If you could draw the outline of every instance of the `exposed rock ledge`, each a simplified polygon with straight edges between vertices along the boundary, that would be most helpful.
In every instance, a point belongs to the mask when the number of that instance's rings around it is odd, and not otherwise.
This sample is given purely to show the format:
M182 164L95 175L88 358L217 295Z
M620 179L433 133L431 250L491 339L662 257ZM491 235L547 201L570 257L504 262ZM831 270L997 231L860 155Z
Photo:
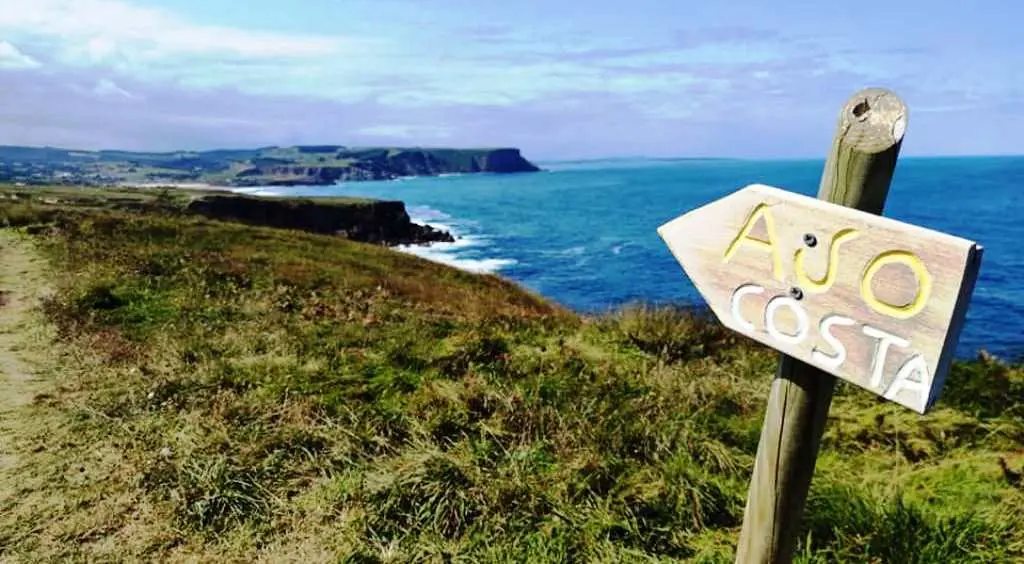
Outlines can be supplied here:
M427 226L413 223L408 215L404 203L400 201L350 201L338 199L263 198L234 195L215 195L211 194L190 202L187 207L188 212L215 219L237 221L242 223L300 230L341 236L354 241L388 245L404 245L455 241L450 233Z

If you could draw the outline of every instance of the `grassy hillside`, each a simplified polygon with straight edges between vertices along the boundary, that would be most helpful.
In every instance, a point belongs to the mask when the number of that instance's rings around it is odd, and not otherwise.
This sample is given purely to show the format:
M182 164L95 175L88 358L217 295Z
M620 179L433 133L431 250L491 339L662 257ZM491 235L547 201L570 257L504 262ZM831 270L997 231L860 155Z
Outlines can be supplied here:
M686 310L631 308L599 318L581 318L495 277L471 275L381 248L305 233L124 211L71 209L5 202L0 214L14 228L35 224L31 241L53 264L53 294L43 309L57 339L48 389L20 414L31 430L15 447L22 455L0 500L0 558L16 560L167 559L217 561L470 562L731 562L775 355ZM1024 370L986 359L956 365L937 410L923 417L852 387L840 385L810 497L798 562L1003 562L1024 559L1024 494L1019 473L1024 461Z

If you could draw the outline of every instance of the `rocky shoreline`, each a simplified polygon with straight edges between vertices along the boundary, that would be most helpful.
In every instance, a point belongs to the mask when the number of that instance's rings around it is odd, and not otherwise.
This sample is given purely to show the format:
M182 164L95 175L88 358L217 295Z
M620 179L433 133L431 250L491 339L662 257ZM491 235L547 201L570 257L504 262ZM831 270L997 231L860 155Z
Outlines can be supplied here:
M187 213L222 220L234 221L248 224L300 230L343 237L355 241L389 246L410 245L422 245L440 242L455 242L450 232L412 222L402 201L347 201L340 199L282 198L267 198L230 194L208 194L193 200L184 208Z

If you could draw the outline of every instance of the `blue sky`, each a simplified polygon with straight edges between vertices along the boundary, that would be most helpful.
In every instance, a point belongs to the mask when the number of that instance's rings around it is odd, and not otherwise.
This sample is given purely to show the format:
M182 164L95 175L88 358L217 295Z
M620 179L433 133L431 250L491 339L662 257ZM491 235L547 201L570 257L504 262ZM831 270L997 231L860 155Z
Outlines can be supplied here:
M885 4L788 1L676 2L659 1L297 0L293 3L262 0L0 0L0 143L160 150L303 143L451 146L517 146L534 159L636 156L821 157L827 149L839 108L851 93L868 85L893 88L911 110L903 154L1021 154L1024 135L1024 4L1012 1L908 1Z

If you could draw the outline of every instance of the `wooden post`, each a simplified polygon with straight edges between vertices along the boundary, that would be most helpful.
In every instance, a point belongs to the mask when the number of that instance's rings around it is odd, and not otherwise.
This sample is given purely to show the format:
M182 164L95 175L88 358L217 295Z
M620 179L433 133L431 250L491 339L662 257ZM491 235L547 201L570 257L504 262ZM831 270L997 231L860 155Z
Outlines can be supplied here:
M772 385L754 467L736 558L737 564L788 563L792 560L804 506L811 481L836 381L832 375L786 355L781 355L778 371ZM821 181L817 198L880 215L884 207L906 125L906 108L902 101L890 91L872 88L856 93L844 106Z

